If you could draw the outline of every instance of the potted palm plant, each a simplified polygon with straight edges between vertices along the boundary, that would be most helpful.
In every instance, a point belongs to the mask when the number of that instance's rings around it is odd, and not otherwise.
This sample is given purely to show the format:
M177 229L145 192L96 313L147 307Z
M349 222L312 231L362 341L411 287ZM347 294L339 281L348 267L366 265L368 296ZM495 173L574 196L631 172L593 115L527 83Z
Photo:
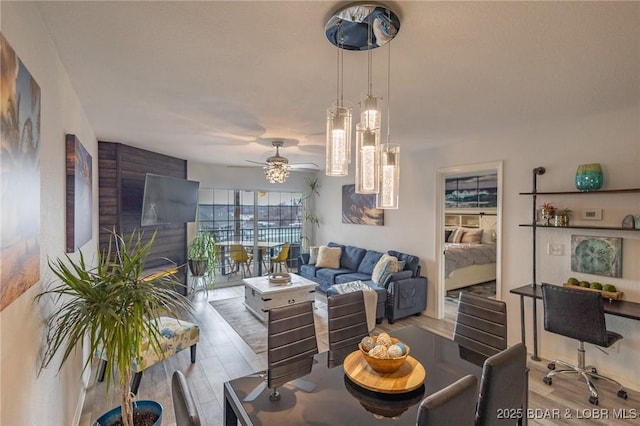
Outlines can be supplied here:
M191 242L188 249L188 254L189 266L191 273L194 277L201 277L207 274L212 275L216 265L216 246L215 239L212 233L206 230L200 232Z
M88 342L90 355L83 364L83 372L91 363L92 357L99 349L107 363L106 371L107 393L112 383L119 387L123 425L133 426L133 395L130 391L133 364L140 355L144 346L150 346L158 355L162 352L159 343L161 337L159 328L153 325L160 315L169 316L193 312L193 306L188 299L173 290L175 286L183 286L171 272L149 274L144 271L146 261L155 238L155 232L148 242L143 243L142 234L134 232L126 238L112 232L109 248L99 253L96 266L89 266L80 252L78 261L66 256L49 262L49 267L58 279L36 296L36 300L49 299L55 304L55 310L46 320L47 333L46 348L40 368L47 368L58 353L62 353L60 369L76 348L82 347L84 339Z

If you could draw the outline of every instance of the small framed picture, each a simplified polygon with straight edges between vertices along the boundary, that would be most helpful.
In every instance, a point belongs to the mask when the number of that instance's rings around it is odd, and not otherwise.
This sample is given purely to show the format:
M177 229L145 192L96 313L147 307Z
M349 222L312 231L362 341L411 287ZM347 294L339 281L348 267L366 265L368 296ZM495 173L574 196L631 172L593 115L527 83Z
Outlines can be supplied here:
M581 219L586 220L602 220L602 209L585 209L581 211Z

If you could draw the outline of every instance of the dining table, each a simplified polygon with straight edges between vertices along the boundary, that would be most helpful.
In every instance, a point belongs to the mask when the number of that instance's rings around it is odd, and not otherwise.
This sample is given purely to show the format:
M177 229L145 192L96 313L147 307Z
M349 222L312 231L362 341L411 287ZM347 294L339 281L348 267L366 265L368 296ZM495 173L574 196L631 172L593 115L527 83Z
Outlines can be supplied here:
M309 373L301 378L315 387L309 392L290 384L278 388L280 400L271 402L269 395L271 391L264 386L267 372L263 371L224 382L224 424L228 426L239 424L246 425L274 425L278 424L295 425L392 425L415 425L419 403L425 397L449 385L468 374L476 375L479 383L483 366L466 359L458 344L447 338L415 326L408 326L388 333L410 347L409 355L424 368L424 383L407 391L398 390L379 392L362 386L350 378L341 362L336 362L336 357L329 352L323 352L315 355ZM246 398L262 385L264 389L259 395Z
M253 248L257 243L257 256L256 260L257 264L257 274L258 276L262 275L263 251L262 249L266 249L270 254L272 249L281 246L286 243L282 242L272 241L259 241L255 242L252 240L237 240L235 241L224 241L216 242L216 245L221 248L228 251L230 246L240 245L247 248ZM222 268L222 274L225 275L226 271L225 263L223 261Z

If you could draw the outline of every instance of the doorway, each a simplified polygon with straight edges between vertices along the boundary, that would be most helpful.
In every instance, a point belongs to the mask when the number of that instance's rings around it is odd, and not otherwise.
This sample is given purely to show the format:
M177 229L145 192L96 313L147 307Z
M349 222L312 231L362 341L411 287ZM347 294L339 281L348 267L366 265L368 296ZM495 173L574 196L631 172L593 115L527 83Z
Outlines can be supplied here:
M443 168L437 170L436 252L439 253L436 313L436 317L455 321L455 316L457 309L457 297L460 291L470 291L488 297L501 298L501 263L502 161L491 162Z

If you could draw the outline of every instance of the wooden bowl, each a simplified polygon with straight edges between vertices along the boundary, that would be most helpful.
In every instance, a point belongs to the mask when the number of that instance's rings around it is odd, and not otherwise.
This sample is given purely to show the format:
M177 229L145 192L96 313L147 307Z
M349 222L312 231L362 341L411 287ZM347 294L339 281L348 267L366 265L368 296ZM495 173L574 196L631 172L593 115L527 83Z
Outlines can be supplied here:
M388 374L397 371L404 363L410 352L410 348L407 344L403 343L406 348L406 352L401 358L391 358L383 359L370 356L363 348L361 342L358 345L363 356L371 368L378 373ZM399 343L401 340L391 337L392 344ZM377 336L372 336L373 342L377 341Z

